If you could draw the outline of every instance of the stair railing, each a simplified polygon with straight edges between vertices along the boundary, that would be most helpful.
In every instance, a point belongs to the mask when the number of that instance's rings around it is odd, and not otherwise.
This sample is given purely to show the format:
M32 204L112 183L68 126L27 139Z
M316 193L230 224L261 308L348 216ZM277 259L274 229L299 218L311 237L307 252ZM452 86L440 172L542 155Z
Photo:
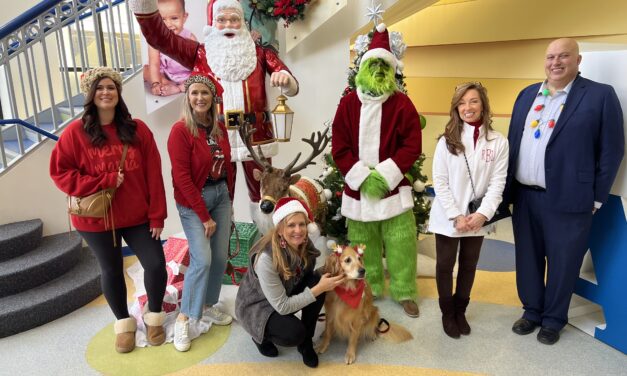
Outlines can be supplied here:
M0 130L0 175L48 136L53 134L82 113L84 98L80 91L80 77L84 71L97 66L108 66L120 71L126 80L142 70L137 25L132 14L124 0L44 0L0 28L0 119L9 119ZM25 122L33 127L23 127Z

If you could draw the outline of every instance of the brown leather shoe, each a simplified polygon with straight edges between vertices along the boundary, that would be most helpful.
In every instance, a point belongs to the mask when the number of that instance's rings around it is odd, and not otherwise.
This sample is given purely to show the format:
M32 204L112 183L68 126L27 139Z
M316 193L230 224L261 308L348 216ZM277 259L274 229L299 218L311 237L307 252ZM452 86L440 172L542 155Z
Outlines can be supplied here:
M415 318L419 316L419 309L416 303L412 300L410 299L406 299L408 300L403 300L399 302L402 306L404 310L405 314L406 314L410 317Z
M143 316L144 322L146 329L146 338L148 343L152 346L159 346L165 342L165 334L163 326L166 316L164 311L158 313L152 312L146 312Z
M119 353L127 353L133 351L135 347L135 341L136 323L135 319L131 317L132 318L127 318L116 321L114 325L114 331L116 335L115 350Z

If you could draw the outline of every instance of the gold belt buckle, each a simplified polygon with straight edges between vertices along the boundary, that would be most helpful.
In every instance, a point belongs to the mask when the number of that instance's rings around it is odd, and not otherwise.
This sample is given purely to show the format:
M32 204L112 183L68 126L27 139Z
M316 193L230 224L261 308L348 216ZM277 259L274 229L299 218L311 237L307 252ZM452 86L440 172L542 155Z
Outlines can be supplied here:
M230 130L238 130L240 126L244 124L244 112L241 110L228 110L230 111L225 111L224 115L225 123L226 128Z

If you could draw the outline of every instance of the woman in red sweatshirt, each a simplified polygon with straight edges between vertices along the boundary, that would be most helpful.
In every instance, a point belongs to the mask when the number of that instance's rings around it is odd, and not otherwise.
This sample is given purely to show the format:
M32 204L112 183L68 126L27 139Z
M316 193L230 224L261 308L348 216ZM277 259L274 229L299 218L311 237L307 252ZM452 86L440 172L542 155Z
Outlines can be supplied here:
M70 196L83 197L107 188L116 188L110 211L111 221L100 218L72 216L72 223L95 254L102 272L101 281L103 293L117 320L114 326L116 335L115 349L121 353L133 351L135 345L136 320L129 316L121 250L121 237L125 240L137 256L144 269L144 281L148 298L148 311L143 315L148 342L152 345L161 345L165 339L163 328L165 313L161 310L167 276L163 249L159 238L163 228L167 212L160 157L152 133L142 121L132 118L121 96L122 78L118 72L106 67L99 67L85 72L81 80L81 89L85 95L84 113L82 117L69 124L62 134L52 153L50 163L50 175L59 189ZM125 144L128 148L123 167L119 169ZM109 221L115 226L115 242L112 236Z
M222 123L217 121L216 103L222 91L220 84L206 76L193 74L185 83L185 95L183 103L183 118L172 126L168 142L168 151L171 159L174 194L182 226L189 244L190 264L185 274L180 313L175 323L174 346L179 351L188 351L191 345L189 335L189 318L199 320L203 317L217 325L229 325L232 320L231 316L221 312L214 306L218 301L227 260L231 222L234 181L229 142L226 129Z

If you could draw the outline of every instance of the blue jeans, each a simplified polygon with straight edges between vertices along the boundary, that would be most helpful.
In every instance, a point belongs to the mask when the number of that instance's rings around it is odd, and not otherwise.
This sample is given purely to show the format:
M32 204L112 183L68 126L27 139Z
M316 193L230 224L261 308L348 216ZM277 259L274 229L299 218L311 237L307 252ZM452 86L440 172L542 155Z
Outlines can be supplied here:
M226 182L222 182L215 185L204 187L202 191L203 200L212 218L216 223L216 230L210 238L206 238L204 234L205 230L203 225L197 214L190 208L177 204L182 226L188 241L190 257L190 264L185 274L181 306L181 313L192 318L201 319L204 305L211 306L218 302L221 289L222 277L225 271L228 253L231 222L231 203Z

